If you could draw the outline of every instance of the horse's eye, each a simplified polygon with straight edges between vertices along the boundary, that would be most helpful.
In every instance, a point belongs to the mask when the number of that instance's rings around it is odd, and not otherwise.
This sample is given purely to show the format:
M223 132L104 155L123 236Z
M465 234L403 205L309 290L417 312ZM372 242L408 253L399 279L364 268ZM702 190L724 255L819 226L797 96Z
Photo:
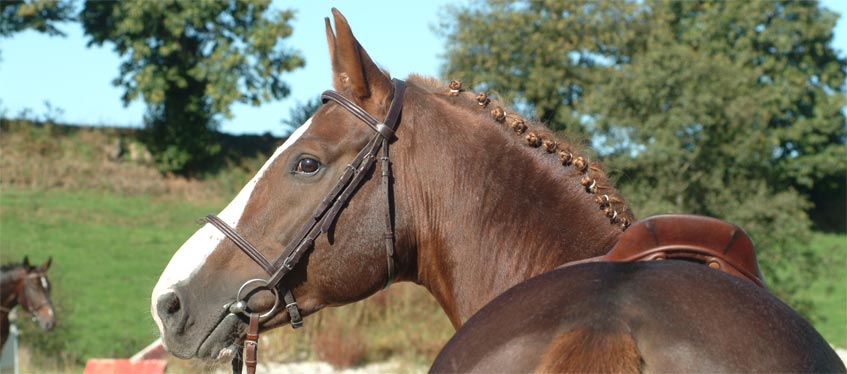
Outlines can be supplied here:
M308 174L313 174L317 172L321 166L320 162L314 159L310 158L302 158L297 164L295 168L295 172L299 173Z

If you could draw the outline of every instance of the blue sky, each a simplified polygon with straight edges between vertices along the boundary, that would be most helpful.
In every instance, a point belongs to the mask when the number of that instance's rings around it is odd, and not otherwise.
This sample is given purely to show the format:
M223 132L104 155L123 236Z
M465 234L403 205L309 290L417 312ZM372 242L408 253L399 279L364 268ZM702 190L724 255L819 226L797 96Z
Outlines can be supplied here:
M223 119L220 130L231 133L261 134L267 132L280 136L288 131L281 123L291 108L316 96L325 89L331 88L330 69L324 31L323 17L330 16L330 7L337 7L345 14L357 38L377 63L386 68L396 77L404 77L411 73L438 76L444 42L432 31L445 4L465 3L467 1L431 0L410 2L400 1L368 1L366 6L345 1L311 0L293 3L276 1L273 5L296 10L293 35L283 41L288 47L299 50L306 59L306 67L285 74L282 79L290 84L292 91L289 97L257 107L240 104L233 105L233 119ZM67 24L60 28L68 34L66 38L51 37L31 31L19 33L8 39L0 39L0 114L13 117L28 108L36 115L47 113L45 102L62 111L58 121L78 124L140 126L144 110L144 103L138 99L125 108L120 100L122 89L111 85L111 81L117 77L120 59L110 46L86 48L86 41L78 24ZM824 0L822 5L842 15L836 27L834 45L843 57L847 51L847 0Z

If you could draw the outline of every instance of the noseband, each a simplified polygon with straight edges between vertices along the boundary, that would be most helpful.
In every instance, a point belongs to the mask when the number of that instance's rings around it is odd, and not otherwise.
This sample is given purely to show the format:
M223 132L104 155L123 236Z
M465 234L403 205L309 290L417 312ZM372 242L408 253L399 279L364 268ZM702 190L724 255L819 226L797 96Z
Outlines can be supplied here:
M405 89L405 81L393 79L394 93L385 121L381 122L363 109L335 91L328 90L321 95L322 103L333 101L361 120L375 132L374 136L348 165L336 184L324 198L294 238L275 261L271 262L252 244L216 215L208 215L205 221L216 227L269 275L268 279L251 279L244 283L238 291L234 302L223 307L233 314L243 314L249 318L248 329L244 344L245 350L244 364L248 367L248 373L254 373L257 362L258 320L276 315L280 291L282 292L292 327L299 328L303 323L299 309L290 289L280 286L282 279L293 269L320 234L328 231L343 208L350 200L375 164L378 151L382 148L381 165L382 188L386 200L384 218L384 239L386 251L387 278L385 288L390 284L394 276L394 253L395 249L392 213L391 174L389 155L389 145L394 138L402 109ZM272 309L261 314L249 310L246 301L252 293L250 289L242 300L246 286L256 282L260 286L254 289L267 289L274 295L275 301ZM233 372L240 372L242 365L240 353L233 357Z

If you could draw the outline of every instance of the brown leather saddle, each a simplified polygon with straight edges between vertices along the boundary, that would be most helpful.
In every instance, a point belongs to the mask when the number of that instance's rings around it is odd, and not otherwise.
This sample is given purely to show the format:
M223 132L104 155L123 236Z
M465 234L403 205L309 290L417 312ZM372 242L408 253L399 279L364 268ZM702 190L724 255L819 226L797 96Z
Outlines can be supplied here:
M704 264L714 269L722 271L751 282L761 287L766 287L758 266L752 241L746 233L738 226L715 218L691 215L668 214L652 216L636 222L627 229L613 248L605 255L569 263L564 266L569 266L580 263L608 261L620 262L653 261L670 259L683 260Z

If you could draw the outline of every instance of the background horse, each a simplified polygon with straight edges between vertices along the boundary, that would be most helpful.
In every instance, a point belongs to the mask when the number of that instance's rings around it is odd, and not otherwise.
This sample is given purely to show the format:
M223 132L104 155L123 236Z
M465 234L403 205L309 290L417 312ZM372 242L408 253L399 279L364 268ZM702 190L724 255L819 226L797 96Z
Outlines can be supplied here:
M52 261L52 257L40 266L31 266L28 257L24 257L23 262L19 264L6 264L0 267L0 298L2 302L0 306L0 348L1 350L9 335L10 325L9 314L15 306L20 305L26 311L31 313L42 329L49 332L55 325L55 314L50 299L50 283L46 275Z
M550 281L563 295L524 297L528 304L513 304L522 311L499 323L546 329L551 336L514 335L513 345L529 344L554 362L550 366L519 349L509 356L527 365L495 367L496 371L553 369L562 349L575 349L569 343L594 339L603 343L604 335L595 338L592 329L597 320L610 325L596 330L612 332L626 341L628 368L639 370L659 369L671 359L692 364L686 368L757 369L763 356L751 353L767 345L783 355L775 358L777 367L813 369L832 366L801 366L811 358L835 365L837 357L812 327L760 287L738 284L719 271L680 264L586 264L548 273L559 265L607 253L634 219L623 198L612 186L603 169L576 146L498 106L484 94L464 92L459 81L444 87L429 79L412 76L401 95L402 112L395 136L377 125L363 126L360 112L333 99L293 133L219 216L222 223L204 225L178 250L153 289L151 309L167 350L178 357L215 359L229 356L244 338L248 325L239 310L268 314L257 323L263 331L290 322L290 313L277 312L278 293L290 290L293 299L285 301L303 316L366 298L393 281L411 281L423 286L435 297L455 327L460 328L482 307L514 286L539 275L565 274ZM373 117L385 119L399 89L359 45L343 16L333 8L337 35L326 20L335 90ZM307 220L320 220L320 232L300 261L282 279L279 290L266 292L257 287L270 271L257 258L276 258L299 236L298 228ZM386 149L381 173L362 168L363 181L349 190L351 197L325 213L326 195L347 177L357 153L374 143L374 130L391 141L390 165ZM794 339L758 333L730 346L738 351L727 357L711 346L724 334L702 340L702 335L727 329L743 334L753 317L759 326L786 324ZM590 359L608 359L621 345L592 344ZM690 311L723 297L710 318L691 319ZM617 311L603 306L617 299L636 301ZM565 320L543 317L567 312L585 317ZM720 295L698 300L675 297L682 294ZM735 307L758 308L764 313L732 313ZM643 288L661 283L669 287L668 294ZM579 341L557 337L576 331L585 337ZM247 240L257 247L249 257L243 253ZM245 305L234 306L250 282ZM686 335L681 327L695 328L703 334ZM599 297L595 304L579 304L580 300ZM473 365L489 356L473 356ZM483 323L483 329L503 326ZM623 311L632 319L620 320ZM663 326L665 319L679 322ZM225 235L219 229L235 228Z

